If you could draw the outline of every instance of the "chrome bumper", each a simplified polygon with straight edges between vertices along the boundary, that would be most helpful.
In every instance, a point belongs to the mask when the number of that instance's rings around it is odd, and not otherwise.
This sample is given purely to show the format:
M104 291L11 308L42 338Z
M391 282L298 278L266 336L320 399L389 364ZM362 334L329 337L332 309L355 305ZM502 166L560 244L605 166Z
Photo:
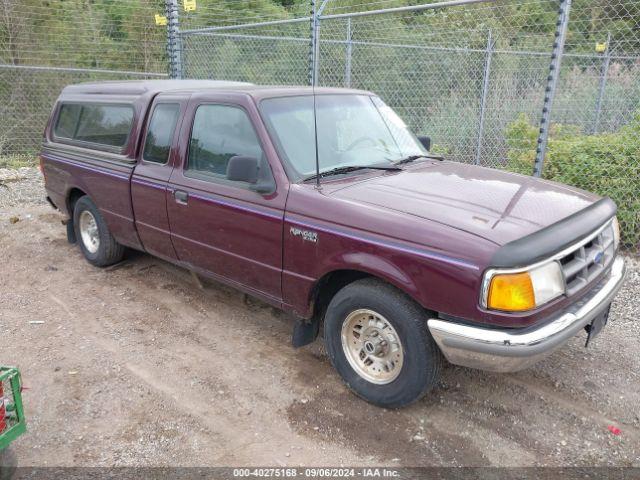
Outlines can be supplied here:
M458 365L492 371L503 372L516 371L529 367L561 346L588 324L608 307L621 287L625 273L623 258L617 257L612 264L610 274L586 295L556 318L538 327L518 329L493 329L469 326L438 319L428 319L428 326L433 337L449 362Z

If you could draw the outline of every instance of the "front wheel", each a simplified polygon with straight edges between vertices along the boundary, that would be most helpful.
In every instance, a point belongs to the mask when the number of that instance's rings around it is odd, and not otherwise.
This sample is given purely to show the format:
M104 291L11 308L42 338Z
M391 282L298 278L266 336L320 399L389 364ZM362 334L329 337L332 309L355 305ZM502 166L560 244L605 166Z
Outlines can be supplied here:
M427 316L423 309L403 293L391 286L375 279L363 279L348 285L338 292L330 303L325 317L324 336L329 357L334 367L349 387L358 395L369 402L382 407L395 408L405 406L419 399L436 384L441 366L442 356L427 328Z

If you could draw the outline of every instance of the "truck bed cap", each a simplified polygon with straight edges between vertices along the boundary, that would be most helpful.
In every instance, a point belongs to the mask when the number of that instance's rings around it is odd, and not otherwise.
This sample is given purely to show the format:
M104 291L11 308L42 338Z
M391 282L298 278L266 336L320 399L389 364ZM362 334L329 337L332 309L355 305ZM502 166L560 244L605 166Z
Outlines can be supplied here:
M320 94L359 93L371 94L368 92L360 90L342 88L299 86L277 86L257 85L245 82L217 80L169 79L155 79L153 80L106 81L73 84L64 88L61 94L61 98L79 95L100 95L133 96L153 95L164 92L194 92L212 90L224 90L247 93L257 98L276 96L308 95L314 92Z
M164 79L157 79L153 80L108 81L80 83L67 86L63 90L62 94L101 94L140 95L146 93L157 93L167 91L175 91L227 88L243 87L253 85L250 83L233 81L211 80L186 80Z

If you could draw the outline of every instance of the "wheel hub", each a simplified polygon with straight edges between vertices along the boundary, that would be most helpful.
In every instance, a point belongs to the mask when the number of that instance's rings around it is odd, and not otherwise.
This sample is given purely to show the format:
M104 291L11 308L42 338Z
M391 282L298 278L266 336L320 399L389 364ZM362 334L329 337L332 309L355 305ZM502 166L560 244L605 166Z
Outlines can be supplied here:
M79 220L79 228L82 242L85 248L91 253L96 253L99 247L99 233L96 220L93 214L87 210L81 212Z
M380 384L386 384L392 382L400 373L402 367L404 356L403 348L397 332L387 319L373 310L365 309L360 309L349 314L343 322L341 339L344 353L352 368L363 378L373 383Z
M388 345L387 341L383 338L379 331L375 326L372 330L368 336L365 332L365 337L366 339L363 344L364 349L368 355L374 355L378 357L382 357L385 353L385 349Z

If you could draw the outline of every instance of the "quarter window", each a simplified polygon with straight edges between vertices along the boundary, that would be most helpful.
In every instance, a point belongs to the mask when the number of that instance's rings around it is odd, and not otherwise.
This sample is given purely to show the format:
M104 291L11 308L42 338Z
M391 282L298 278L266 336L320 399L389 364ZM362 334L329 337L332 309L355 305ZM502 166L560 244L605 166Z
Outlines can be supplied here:
M246 113L241 108L223 105L202 105L197 108L194 120L189 150L187 170L194 172L210 175L220 178L226 178L227 166L230 158L237 155L244 156L250 156L262 160L262 150L254 129Z
M62 104L54 132L56 137L79 142L96 144L108 147L124 147L129 137L133 119L133 108L128 105L84 104Z
M60 111L55 131L55 135L58 137L73 139L78 122L82 106L77 104L71 104L67 105L62 105Z
M179 104L158 104L154 109L149 125L146 137L143 155L143 160L163 164L167 162L174 133L178 117L179 109Z

